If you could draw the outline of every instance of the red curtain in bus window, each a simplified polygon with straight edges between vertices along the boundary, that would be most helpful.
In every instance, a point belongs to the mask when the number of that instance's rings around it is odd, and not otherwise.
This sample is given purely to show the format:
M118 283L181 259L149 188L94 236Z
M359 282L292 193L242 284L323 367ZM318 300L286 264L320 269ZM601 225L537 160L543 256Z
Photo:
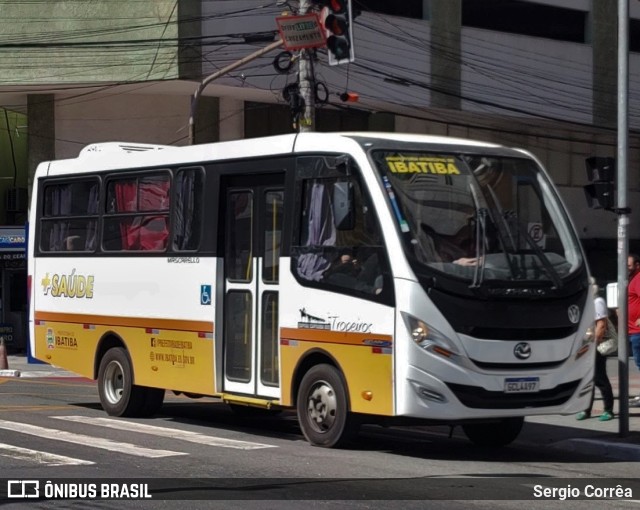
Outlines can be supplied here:
M134 179L130 181L122 181L114 183L114 191L116 198L116 212L137 212L137 183ZM122 249L127 250L138 249L139 226L134 225L133 217L120 220L120 226Z
M169 207L169 178L164 177L150 177L140 179L139 196L139 211L166 211Z
M156 177L144 178L140 180L139 199L139 211L168 211L169 207L169 181L168 177ZM143 219L140 231L140 249L145 250L164 250L167 245L169 235L167 217L165 216L151 216Z
M168 240L168 233L167 218L162 216L150 217L145 218L141 227L139 239L140 243L140 249L145 250L163 250L166 248Z
M136 180L115 182L114 190L116 197L116 212L135 212L168 211L169 207L169 177L149 177ZM140 215L140 216L125 218L120 221L121 240L123 250L164 250L168 240L168 229L167 218L163 216L156 216Z
M114 183L114 191L116 198L116 212L120 213L125 212L136 212L138 209L137 190L138 186L136 180L130 180L128 181L120 181Z

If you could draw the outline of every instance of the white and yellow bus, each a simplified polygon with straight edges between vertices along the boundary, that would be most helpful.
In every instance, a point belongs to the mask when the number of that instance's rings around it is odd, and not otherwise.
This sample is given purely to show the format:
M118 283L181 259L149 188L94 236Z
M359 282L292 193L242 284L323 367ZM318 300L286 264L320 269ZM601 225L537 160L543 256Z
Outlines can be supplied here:
M587 407L592 385L594 354L587 262L566 209L542 165L526 151L461 139L365 132L361 133L307 133L184 147L107 143L88 146L74 159L44 162L36 169L30 214L29 272L31 351L36 358L96 380L103 408L112 416L149 416L160 410L166 390L219 398L237 408L270 410L296 407L301 429L310 444L329 447L345 443L362 423L459 424L475 444L504 446L518 437L525 416L574 413Z

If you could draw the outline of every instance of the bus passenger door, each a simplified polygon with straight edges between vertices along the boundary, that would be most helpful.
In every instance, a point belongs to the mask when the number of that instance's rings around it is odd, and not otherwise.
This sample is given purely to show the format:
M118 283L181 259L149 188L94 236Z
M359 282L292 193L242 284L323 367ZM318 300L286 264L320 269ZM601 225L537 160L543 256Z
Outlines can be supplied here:
M222 216L224 256L223 358L223 392L271 398L280 398L279 379L279 266L283 219L284 174L222 178L221 189L225 210Z

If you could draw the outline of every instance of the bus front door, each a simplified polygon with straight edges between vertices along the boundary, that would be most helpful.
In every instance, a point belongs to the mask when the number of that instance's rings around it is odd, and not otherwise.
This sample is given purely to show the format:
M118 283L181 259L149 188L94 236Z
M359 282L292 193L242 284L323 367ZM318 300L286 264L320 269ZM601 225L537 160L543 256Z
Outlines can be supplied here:
M224 292L222 345L223 381L224 392L276 399L280 398L278 349L279 341L279 266L283 219L284 174L265 176L236 177L222 178L222 190L224 201L224 210L220 220L223 226L221 250L224 254Z

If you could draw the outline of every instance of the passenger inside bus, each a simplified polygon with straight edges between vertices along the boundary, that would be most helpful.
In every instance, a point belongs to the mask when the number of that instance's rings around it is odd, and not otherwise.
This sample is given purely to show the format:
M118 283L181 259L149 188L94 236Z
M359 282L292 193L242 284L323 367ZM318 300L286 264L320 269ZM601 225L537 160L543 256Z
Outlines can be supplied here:
M382 293L383 281L382 271L379 262L378 255L374 253L367 257L363 265L358 258L354 258L352 250L342 250L332 264L325 272L323 276L323 281L330 284L351 288L365 292L375 294Z
M295 259L295 271L302 280L319 282L336 291L343 289L371 295L382 294L385 269L382 239L375 216L375 209L369 206L361 191L357 180L352 180L353 192L351 212L353 222L348 226L343 224L339 225L335 217L333 202L333 181L327 179L323 180L310 179L305 182L305 205L302 210L302 229L299 249L299 253Z
M84 249L84 242L81 236L77 235L70 235L65 238L64 245L66 251L80 251Z
M460 259L465 258L469 258L475 256L474 250L473 231L471 224L466 224L453 235L444 235L437 232L432 226L422 223L421 226L423 237L422 243L426 252L425 256L429 259L428 262L455 262Z
M331 277L342 276L352 277L355 278L358 274L360 272L359 261L353 257L351 250L343 250L330 266L325 273L325 280Z

